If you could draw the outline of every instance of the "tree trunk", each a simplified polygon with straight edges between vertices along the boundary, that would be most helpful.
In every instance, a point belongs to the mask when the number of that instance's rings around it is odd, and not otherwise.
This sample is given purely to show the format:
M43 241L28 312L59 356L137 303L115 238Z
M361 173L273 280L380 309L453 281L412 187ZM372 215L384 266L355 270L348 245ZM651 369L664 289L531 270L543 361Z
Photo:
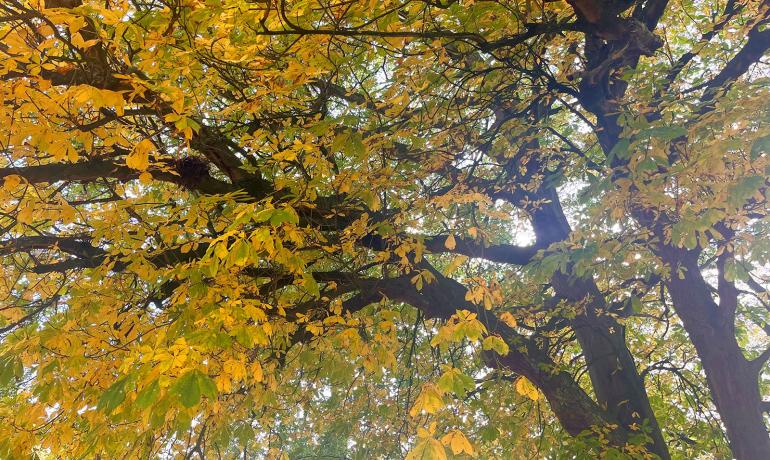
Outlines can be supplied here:
M554 278L554 286L560 295L581 295L571 300L577 301L590 296L585 313L576 317L572 322L575 332L584 354L592 384L598 400L603 404L612 416L628 429L635 426L641 426L646 420L651 440L647 446L648 450L664 459L670 458L666 444L651 405L642 379L637 370L634 359L625 342L625 327L602 311L606 306L604 300L595 284L584 279L576 279L570 283L565 275L557 274Z
M661 251L664 259L672 269L671 279L667 283L673 302L674 307L699 355L714 402L724 424L733 454L738 460L770 460L770 439L762 412L762 400L759 390L758 378L760 369L758 363L747 360L735 338L734 315L724 304L718 306L710 293L710 288L702 276L697 263L697 254L669 247ZM676 270L677 266L682 267L684 271Z
M572 320L572 325L584 354L593 388L599 402L627 431L646 422L651 440L647 445L648 450L665 460L671 457L651 405L642 379L638 372L632 355L625 342L625 327L606 313L607 305L602 294L592 279L578 278L570 274L557 272L552 278L551 283L558 296L577 304L588 299L585 312ZM532 223L539 243L549 244L567 239L571 230L561 207L558 195L555 190L548 188L540 192L548 202L532 213Z
M725 426L731 449L738 460L762 460L770 459L770 436L766 428L762 412L757 371L745 358L735 342L734 338L713 336L707 333L695 341L694 334L690 333L702 361L711 393L718 411Z

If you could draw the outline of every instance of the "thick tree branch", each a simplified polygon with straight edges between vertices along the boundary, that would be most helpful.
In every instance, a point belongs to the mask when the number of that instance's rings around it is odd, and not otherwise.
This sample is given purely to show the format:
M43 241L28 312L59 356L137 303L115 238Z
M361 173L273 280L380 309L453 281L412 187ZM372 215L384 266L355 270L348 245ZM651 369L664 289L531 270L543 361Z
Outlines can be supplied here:
M12 175L17 175L25 179L29 184L54 183L62 181L83 182L91 182L100 178L112 178L121 181L127 181L137 179L142 172L129 168L124 164L112 159L101 159L100 158L76 163L51 163L42 165L0 168L0 179ZM148 170L155 179L180 185L207 194L223 194L237 190L234 186L225 182L215 179L210 176L196 177L193 182L177 173L170 172L174 167L172 163L167 163L168 168L152 167ZM122 149L115 152L120 155L128 153Z
M700 109L700 114L708 111L712 105L708 104L717 97L720 91L726 89L729 85L748 71L750 67L758 62L770 48L770 28L767 27L767 23L770 18L770 8L766 6L763 18L755 23L748 33L748 40L740 50L722 69L716 76L705 84L705 88L702 99L706 106Z
M501 244L485 246L472 239L455 237L455 247L451 249L446 247L447 236L438 236L424 239L426 249L432 253L449 253L465 255L471 258L476 258L488 260L494 262L519 265L524 265L530 262L538 250L542 249L539 245L525 246L527 247L505 244Z

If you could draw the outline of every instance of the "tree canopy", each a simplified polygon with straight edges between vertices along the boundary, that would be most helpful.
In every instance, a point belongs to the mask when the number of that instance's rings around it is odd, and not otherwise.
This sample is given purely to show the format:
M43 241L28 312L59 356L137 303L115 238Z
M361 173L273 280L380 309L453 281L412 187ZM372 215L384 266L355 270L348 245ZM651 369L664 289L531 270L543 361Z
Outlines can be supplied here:
M654 458L770 459L770 368L770 216L770 1L747 0L1 0L0 19L0 457L5 458Z

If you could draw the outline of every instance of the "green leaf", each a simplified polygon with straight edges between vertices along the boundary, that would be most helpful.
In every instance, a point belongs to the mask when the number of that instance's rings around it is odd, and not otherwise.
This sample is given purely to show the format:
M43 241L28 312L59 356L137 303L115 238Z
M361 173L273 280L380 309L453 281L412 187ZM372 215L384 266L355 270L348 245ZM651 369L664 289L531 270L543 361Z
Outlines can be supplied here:
M127 378L124 378L117 381L104 392L97 405L97 409L109 415L124 401L126 396L125 389Z
M174 392L179 398L182 403L185 407L193 407L199 403L202 395L212 399L217 398L217 390L214 381L208 376L197 370L193 370L188 372L178 379L173 388Z
M664 141L669 141L688 134L685 128L678 126L663 126L661 127L655 127L644 130L640 133L640 137L646 137L660 139Z
M770 154L770 135L759 138L753 142L750 153L751 160L755 160L763 154Z
M139 409L144 409L150 406L154 402L156 401L160 393L160 388L159 383L157 379L156 379L146 387L138 394L136 399L134 403Z
M744 177L743 179L732 187L727 202L735 208L739 208L764 184L765 178L762 176L755 176Z
M165 421L171 401L170 398L164 397L152 408L150 416L150 424L153 429L159 428Z
M5 356L0 358L0 387L7 386L14 378L19 380L23 375L23 366L19 358L12 356Z
M349 137L349 133L342 133L335 136L330 146L330 150L335 153L343 151L348 142Z
M297 224L299 220L297 215L292 208L281 208L274 210L270 218L270 224L275 227L279 226L280 224L285 223Z
M503 356L507 355L509 351L509 347L501 337L495 336L487 336L483 341L482 346L484 350L491 350L495 351L499 355Z
M247 242L243 240L238 240L233 246L230 250L230 259L233 264L240 266L244 265L249 259L250 255L250 251L251 245Z
M616 158L621 160L629 158L629 153L630 141L627 139L620 139L613 147L608 156L607 160L610 164Z
M218 393L215 382L207 375L203 373L196 371L197 377L198 386L200 390L201 394L213 400L217 398Z
M362 135L358 132L349 134L347 141L346 148L346 153L350 154L357 158L364 156L366 152L366 148L362 140Z
M256 223L261 223L270 220L272 216L276 209L270 208L266 208L268 209L263 209L259 211L252 216L252 220Z
M195 371L188 372L178 379L174 386L174 391L184 406L189 408L198 404L201 397L201 391L199 385L198 379Z
M310 273L304 273L302 279L303 277L303 286L307 292L315 298L320 298L320 289L318 284Z
M475 381L470 377L460 371L459 369L452 368L444 372L437 382L437 386L443 391L447 392L451 392L461 397L465 396L469 390L475 388Z
M500 432L495 426L491 425L487 425L481 429L480 433L482 441L493 441L499 437Z

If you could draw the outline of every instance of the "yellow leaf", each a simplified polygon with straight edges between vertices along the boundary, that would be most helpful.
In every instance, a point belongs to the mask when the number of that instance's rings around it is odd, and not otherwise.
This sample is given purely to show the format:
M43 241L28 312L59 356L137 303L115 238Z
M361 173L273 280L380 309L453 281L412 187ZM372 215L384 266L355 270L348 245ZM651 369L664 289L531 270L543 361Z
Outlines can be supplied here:
M515 383L515 388L518 393L529 398L534 401L536 401L541 397L535 385L525 377L521 376Z
M215 254L218 258L222 259L226 258L229 252L226 243L222 242L222 243L217 244L214 249Z
M219 392L228 393L232 390L232 382L228 374L223 373L215 377L215 383Z
M154 150L154 146L149 139L144 139L136 145L132 152L128 156L126 160L126 165L130 168L143 171L147 169L149 165L149 153Z
M418 427L417 430L417 434L418 438L422 439L423 438L431 438L433 433L429 431L429 430L422 427ZM431 424L431 428L435 423L435 422Z
M504 356L508 354L509 348L505 341L501 338L497 336L487 336L483 341L482 346L484 350L494 350L498 355Z
M484 297L484 289L478 286L468 289L465 295L465 300L472 302L476 304L480 303Z
M453 234L450 234L446 239L444 244L446 248L450 250L454 250L456 246L456 243L455 238Z
M61 209L61 218L64 223L70 223L74 221L76 216L76 212L75 208L64 202Z
M509 312L505 312L500 315L500 319L507 325L512 328L516 327L517 326L517 322L513 315Z
M256 382L260 382L262 381L264 376L263 373L263 369L260 363L256 362L252 364L252 376Z
M438 440L431 438L425 438L414 447L406 456L405 460L447 460L446 452L443 445Z
M468 260L468 257L463 255L459 255L453 258L453 259L447 266L444 270L444 275L449 275L453 273L464 263Z
M21 183L21 177L18 175L9 175L4 177L3 188L10 191Z
M422 275L418 272L419 273L410 279L411 283L415 285L415 286L418 291L422 289L423 285Z
M151 183L152 181L152 176L149 172L145 171L139 175L139 180L141 183L146 185Z
M434 384L425 384L423 387L421 392L417 398L414 405L410 411L410 415L413 417L417 416L420 412L424 411L430 414L432 414L436 412L444 406L444 402L440 391Z
M33 221L33 207L28 204L21 208L17 215L17 222L24 224L31 224Z
M449 447L454 455L465 453L469 455L473 455L473 447L463 433L458 430L453 430L440 439L443 445Z
M229 359L224 363L223 368L224 372L234 381L238 381L242 379L246 376L246 368L242 362L234 359Z

